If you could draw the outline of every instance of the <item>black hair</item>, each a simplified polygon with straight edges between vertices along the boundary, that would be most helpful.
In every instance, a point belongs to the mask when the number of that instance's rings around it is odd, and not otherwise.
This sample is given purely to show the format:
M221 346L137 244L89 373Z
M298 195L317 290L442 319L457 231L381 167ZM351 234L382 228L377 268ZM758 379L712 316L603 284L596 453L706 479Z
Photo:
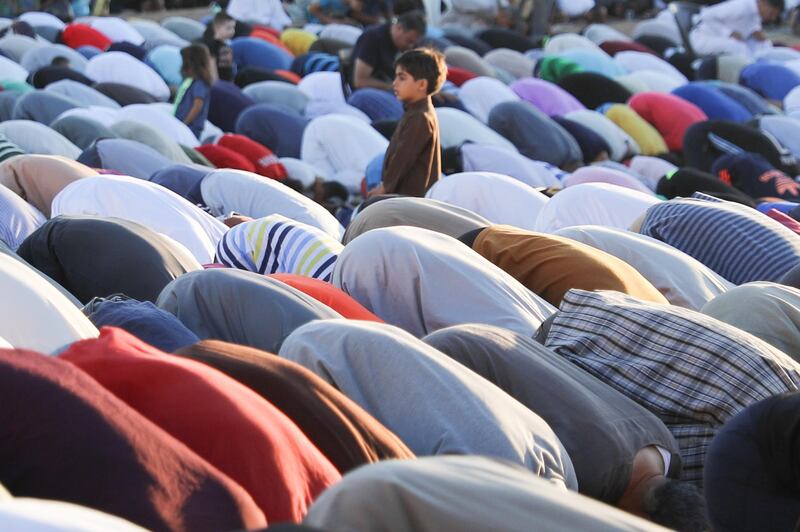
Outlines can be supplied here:
M653 490L645 502L645 511L653 522L680 532L703 532L710 529L705 506L705 501L699 490L694 486L685 482L668 479Z
M771 6L775 8L782 14L785 9L785 1L783 0L766 0L767 3Z
M346 203L349 198L349 193L346 187L338 181L325 181L322 185L323 193L326 201L335 201L334 198L338 198L342 203Z
M69 59L63 56L57 56L52 59L51 64L53 66L60 66L67 67L71 64L70 63Z
M402 27L404 31L415 31L421 36L425 35L427 31L427 26L425 17L423 13L417 10L413 10L404 13L395 18L392 22Z
M439 91L446 78L447 72L444 56L439 52L429 48L417 48L405 52L398 57L394 64L395 68L401 67L416 80L424 79L428 81L427 94L432 95Z

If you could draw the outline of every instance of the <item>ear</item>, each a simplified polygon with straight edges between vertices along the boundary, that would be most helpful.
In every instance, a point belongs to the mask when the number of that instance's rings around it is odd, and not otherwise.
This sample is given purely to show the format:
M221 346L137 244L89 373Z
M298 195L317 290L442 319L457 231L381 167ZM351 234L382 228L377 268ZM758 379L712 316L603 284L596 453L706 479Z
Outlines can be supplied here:
M426 94L428 91L428 80L423 78L422 79L416 80L418 89L425 92Z

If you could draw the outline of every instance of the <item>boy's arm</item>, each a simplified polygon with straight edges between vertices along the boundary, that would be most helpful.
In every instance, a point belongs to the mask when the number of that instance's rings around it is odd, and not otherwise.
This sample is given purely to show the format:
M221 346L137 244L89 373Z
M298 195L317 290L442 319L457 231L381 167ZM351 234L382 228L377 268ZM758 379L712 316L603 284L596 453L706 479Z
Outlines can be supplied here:
M428 123L420 114L416 119L408 122L406 127L398 139L398 145L392 153L389 161L384 170L382 181L385 193L390 194L395 192L400 184L411 177L410 173L420 156L429 144L433 135Z

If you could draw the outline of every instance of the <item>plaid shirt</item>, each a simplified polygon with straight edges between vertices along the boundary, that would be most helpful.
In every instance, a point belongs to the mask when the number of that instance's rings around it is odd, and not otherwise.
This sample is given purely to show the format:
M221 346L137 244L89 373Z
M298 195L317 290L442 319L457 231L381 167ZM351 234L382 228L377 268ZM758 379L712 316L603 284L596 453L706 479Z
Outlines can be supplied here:
M566 295L547 335L546 346L653 412L667 425L679 444L684 465L682 479L701 483L706 449L718 428L748 405L777 394L797 390L800 385L800 365L782 352L749 334L697 312L677 307L644 302L617 292L590 292L572 289Z

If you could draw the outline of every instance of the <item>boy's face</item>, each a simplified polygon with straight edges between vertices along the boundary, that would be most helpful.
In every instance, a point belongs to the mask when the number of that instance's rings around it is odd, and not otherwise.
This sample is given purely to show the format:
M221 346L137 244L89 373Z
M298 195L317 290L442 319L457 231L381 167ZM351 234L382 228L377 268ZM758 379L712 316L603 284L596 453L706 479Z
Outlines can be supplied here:
M398 100L405 103L417 101L427 96L427 80L423 79L417 80L401 66L397 66L393 83L394 93Z
M219 24L215 25L215 37L220 40L228 40L232 38L235 34L235 21L229 20Z
M781 14L778 8L774 7L765 0L758 0L758 7L760 16L763 22L767 23L771 23L777 21Z

